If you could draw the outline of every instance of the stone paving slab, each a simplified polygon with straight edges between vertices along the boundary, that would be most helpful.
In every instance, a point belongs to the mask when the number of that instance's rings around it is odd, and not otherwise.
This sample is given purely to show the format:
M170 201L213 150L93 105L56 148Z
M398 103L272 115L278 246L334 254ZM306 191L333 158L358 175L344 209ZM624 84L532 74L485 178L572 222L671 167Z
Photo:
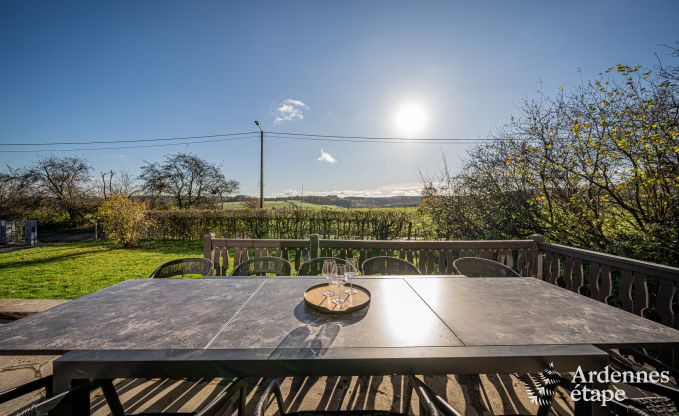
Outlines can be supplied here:
M58 356L0 356L0 392L8 389L48 375L52 374L52 362ZM4 404L0 404L0 415L6 415L19 409L44 396L44 392L36 392L35 394L22 397Z
M48 375L52 374L52 362L58 356L0 356L0 392L8 389ZM22 299L0 299L0 324L7 323L67 302L66 300L44 300ZM9 414L45 396L43 392L37 392L0 405L0 415Z
M29 315L43 311L50 308L67 302L67 300L37 299L4 299L0 299L0 323L5 323L28 316Z

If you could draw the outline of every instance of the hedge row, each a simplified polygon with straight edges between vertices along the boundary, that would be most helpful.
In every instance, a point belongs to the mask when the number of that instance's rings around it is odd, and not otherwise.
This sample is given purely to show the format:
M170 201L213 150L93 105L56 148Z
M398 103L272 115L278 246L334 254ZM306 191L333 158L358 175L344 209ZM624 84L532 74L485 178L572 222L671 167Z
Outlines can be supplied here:
M271 210L249 209L217 210L147 211L147 216L152 223L147 236L152 239L200 239L205 233L214 232L218 237L233 238L251 238L296 239L307 238L311 234L318 234L323 238L352 239L401 239L422 237L422 230L417 219L418 215L415 209L348 209L344 210L314 209L283 209Z

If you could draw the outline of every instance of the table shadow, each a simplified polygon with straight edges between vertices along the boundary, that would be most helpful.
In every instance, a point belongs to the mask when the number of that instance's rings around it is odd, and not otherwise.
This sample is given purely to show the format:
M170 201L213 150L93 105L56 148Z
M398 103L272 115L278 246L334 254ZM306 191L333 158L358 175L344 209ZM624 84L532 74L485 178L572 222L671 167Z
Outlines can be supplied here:
M297 358L310 359L322 357L331 346L343 327L355 324L364 318L367 313L367 308L348 314L324 314L314 310L301 301L295 306L294 315L301 325L290 331L278 344L271 353L269 358Z
M355 324L367 316L368 307L349 314L323 314L307 306L304 301L299 301L294 310L294 316L301 324L292 330L283 338L269 355L270 359L314 359L324 356L333 343L343 327ZM319 381L320 377L309 376L301 377L292 377L290 391L285 400L285 404L288 409L294 409L300 406L306 395ZM343 397L346 391L338 392L337 386L342 385L342 377L326 377L326 385L320 401L320 406L324 408L331 407L343 401Z

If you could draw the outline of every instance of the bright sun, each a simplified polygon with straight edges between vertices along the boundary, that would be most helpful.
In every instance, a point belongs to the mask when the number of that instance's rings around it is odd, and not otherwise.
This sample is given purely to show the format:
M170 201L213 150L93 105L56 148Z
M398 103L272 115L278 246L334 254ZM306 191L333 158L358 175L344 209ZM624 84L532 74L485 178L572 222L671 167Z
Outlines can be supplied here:
M395 117L396 126L400 134L403 134L409 137L416 135L422 132L426 126L427 120L427 114L426 110L422 104L415 102L409 102L401 105L396 112Z

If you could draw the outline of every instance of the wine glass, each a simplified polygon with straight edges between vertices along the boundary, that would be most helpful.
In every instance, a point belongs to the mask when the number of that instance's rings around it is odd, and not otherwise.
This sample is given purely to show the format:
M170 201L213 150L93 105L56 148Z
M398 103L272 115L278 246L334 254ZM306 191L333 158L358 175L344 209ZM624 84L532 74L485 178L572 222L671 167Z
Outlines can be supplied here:
M322 275L328 280L328 289L322 294L326 297L331 297L336 294L331 289L333 270L335 266L335 260L330 259L326 259L323 263L322 271Z
M332 300L334 304L340 305L346 301L342 296L341 287L345 277L345 264L335 263L332 274L331 283L337 284L337 294L338 292L337 298Z
M353 289L353 279L358 276L358 264L357 259L353 258L347 258L345 268L345 278L346 282L350 285L349 289L345 290L345 294L352 295L358 293L357 291Z

